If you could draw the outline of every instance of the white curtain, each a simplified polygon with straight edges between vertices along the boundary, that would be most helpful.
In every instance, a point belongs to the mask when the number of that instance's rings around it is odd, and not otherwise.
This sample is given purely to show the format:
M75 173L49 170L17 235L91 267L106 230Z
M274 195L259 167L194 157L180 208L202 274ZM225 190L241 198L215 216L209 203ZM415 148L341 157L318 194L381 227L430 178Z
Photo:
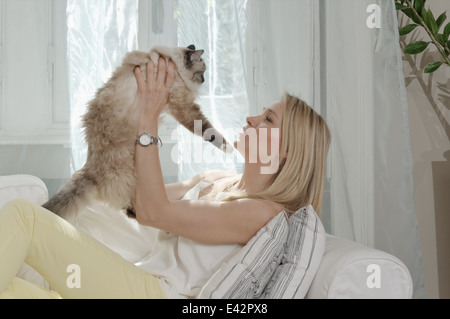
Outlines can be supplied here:
M87 154L87 146L84 141L84 136L80 127L81 117L85 112L87 104L94 96L96 90L106 82L114 70L121 62L126 52L137 49L138 13L138 0L92 0L88 1L68 0L67 7L67 47L70 99L71 109L72 149L73 159L72 170L76 171L84 165Z
M205 115L217 129L223 133L225 138L231 143L236 139L237 129L245 126L245 120L249 113L249 103L247 87L248 81L246 63L246 1L231 0L223 1L193 0L183 0L178 2L178 42L180 46L195 44L197 48L206 50L203 58L207 64L206 81L202 87L199 102ZM204 170L217 169L223 169L241 173L243 160L237 152L231 155L227 155L202 139L189 133L184 127L179 126L177 131L178 145L178 163L179 167L178 180L184 180Z
M384 20L379 36L373 45L374 57L373 61L374 79L374 127L375 131L374 152L374 192L375 196L374 201L374 245L382 250L390 251L404 261L408 266L412 274L415 289L413 294L417 298L425 298L424 283L422 273L422 257L419 245L417 231L417 220L414 204L413 164L410 141L408 109L402 64L402 54L399 44L398 25L396 12L393 1L384 0L380 3Z
M231 143L235 138L236 128L244 126L249 107L246 85L245 64L245 15L246 1L171 0L167 1L140 1L136 0L116 1L90 1L68 0L67 11L68 34L67 41L72 128L73 171L80 169L85 162L87 151L79 121L86 110L86 104L94 95L97 89L106 81L125 53L138 47L138 38L143 50L149 50L152 46L172 43L174 35L180 47L195 44L197 48L205 50L204 58L208 66L205 83L202 87L199 103L208 119ZM173 130L173 122L170 118L166 121L167 127L161 130L169 147L173 148L168 159L178 162L177 180L185 180L199 171L218 168L234 171L239 171L243 161L239 154L226 155L199 137L193 136L182 125ZM152 21L138 21L138 17ZM146 28L138 30L139 26Z
M325 0L322 4L323 33L325 37L322 60L326 66L322 86L325 91L326 116L332 130L332 142L328 180L330 196L329 209L324 218L329 232L358 241L393 254L402 260L410 270L414 285L414 298L424 297L424 286L422 274L422 259L417 234L417 220L414 206L413 187L413 167L409 136L408 111L399 42L398 27L394 2L390 0L343 0L337 1Z

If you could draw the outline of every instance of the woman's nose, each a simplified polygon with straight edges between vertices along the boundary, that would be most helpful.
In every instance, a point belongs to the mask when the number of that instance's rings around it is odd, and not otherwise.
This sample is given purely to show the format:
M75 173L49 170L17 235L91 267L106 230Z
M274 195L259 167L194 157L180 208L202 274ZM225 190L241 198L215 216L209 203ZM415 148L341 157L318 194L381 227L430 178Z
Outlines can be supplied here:
M257 121L255 116L251 116L246 118L247 123L247 127L256 127L257 125Z

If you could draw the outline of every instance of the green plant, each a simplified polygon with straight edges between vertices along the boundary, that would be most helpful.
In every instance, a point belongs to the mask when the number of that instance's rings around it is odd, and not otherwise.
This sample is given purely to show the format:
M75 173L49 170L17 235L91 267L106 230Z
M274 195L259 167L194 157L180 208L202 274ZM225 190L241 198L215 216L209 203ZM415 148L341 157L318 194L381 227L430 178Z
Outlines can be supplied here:
M450 66L450 43L449 39L450 35L450 22L443 27L443 32L439 33L447 18L446 12L443 13L436 19L430 8L426 9L425 6L426 0L395 0L395 5L397 10L401 11L414 22L399 29L400 36L407 35L418 27L423 27L430 37L431 41L416 41L409 44L405 47L404 52L411 55L417 54L423 52L431 43L436 46L439 52L443 57L443 61L437 61L429 63L424 70L425 73L431 73L437 70L443 64Z

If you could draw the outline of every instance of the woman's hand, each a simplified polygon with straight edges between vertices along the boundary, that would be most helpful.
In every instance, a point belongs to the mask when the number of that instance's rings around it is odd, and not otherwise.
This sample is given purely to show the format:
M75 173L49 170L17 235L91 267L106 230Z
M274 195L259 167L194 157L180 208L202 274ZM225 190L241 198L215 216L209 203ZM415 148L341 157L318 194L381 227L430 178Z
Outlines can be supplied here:
M138 86L138 94L139 106L141 114L141 121L147 123L150 121L157 121L164 107L168 103L170 90L174 83L175 79L175 64L170 60L168 64L164 58L160 57L158 63L158 69L156 78L154 74L154 65L151 59L149 60L146 67L147 71L146 80L144 80L142 73L139 67L135 67L135 75Z

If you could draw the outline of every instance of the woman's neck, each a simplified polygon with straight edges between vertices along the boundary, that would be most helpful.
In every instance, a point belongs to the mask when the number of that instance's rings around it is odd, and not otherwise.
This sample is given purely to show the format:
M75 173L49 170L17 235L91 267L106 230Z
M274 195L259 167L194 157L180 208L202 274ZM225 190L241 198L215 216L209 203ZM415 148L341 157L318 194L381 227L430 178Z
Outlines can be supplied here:
M261 174L260 169L262 168L258 165L245 165L244 171L240 180L236 187L236 189L242 190L248 193L255 193L259 192L263 190L268 186L271 179L274 176L270 174Z

